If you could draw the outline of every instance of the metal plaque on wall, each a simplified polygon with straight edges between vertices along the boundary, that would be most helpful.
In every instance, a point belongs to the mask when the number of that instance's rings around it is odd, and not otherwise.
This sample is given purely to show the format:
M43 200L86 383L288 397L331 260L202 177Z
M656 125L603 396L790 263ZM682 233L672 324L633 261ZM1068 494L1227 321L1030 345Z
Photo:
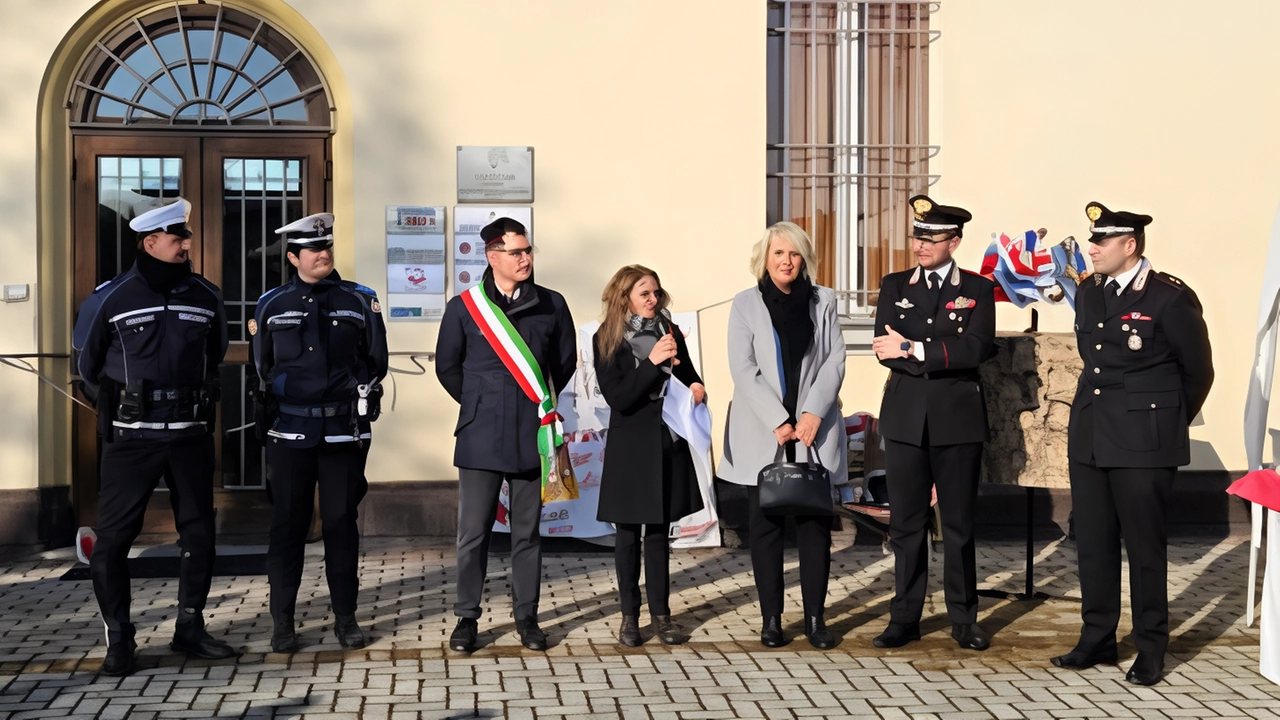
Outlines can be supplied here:
M458 202L505 202L532 203L534 199L533 188L533 148L517 146L457 146L457 172Z

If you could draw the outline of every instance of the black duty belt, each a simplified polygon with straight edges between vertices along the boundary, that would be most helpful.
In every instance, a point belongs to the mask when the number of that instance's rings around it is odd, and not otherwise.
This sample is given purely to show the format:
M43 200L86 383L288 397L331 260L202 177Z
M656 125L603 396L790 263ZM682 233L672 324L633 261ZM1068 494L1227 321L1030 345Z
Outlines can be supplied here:
M337 417L349 414L354 412L355 403L351 401L337 402L314 406L306 406L290 405L281 403L277 406L280 413L293 416L312 418Z
M197 385L193 387L167 388L151 388L147 390L150 401L154 403L169 401L192 401L198 397L200 389Z

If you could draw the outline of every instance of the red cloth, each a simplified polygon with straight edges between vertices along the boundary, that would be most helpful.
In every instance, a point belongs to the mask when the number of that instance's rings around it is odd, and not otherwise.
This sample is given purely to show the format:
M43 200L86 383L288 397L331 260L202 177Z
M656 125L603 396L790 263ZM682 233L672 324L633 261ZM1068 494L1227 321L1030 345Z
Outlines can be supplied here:
M1263 469L1250 472L1232 484L1225 492L1235 495L1273 510L1280 511L1280 475L1274 469Z

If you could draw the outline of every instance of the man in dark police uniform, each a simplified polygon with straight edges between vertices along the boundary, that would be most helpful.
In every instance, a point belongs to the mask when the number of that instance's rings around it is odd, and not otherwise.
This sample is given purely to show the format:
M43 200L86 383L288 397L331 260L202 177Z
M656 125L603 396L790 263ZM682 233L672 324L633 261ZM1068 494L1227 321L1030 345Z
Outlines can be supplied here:
M994 354L995 315L994 285L989 279L960 269L952 259L971 213L959 208L939 205L921 194L909 200L914 212L913 248L918 267L883 277L876 315L876 336L872 345L881 363L892 371L883 397L879 429L885 440L885 459L891 512L890 542L895 554L895 595L890 606L890 624L873 642L876 647L893 648L919 639L928 575L928 522L932 488L936 487L944 542L944 590L953 638L961 648L981 651L989 647L989 639L976 623L978 606L973 521L983 444L988 438L987 416L978 366Z
M195 657L216 659L234 656L237 652L205 631L203 611L210 590L215 549L213 486L215 424L219 369L228 345L225 312L219 289L190 268L191 233L186 224L187 201L180 199L142 214L129 223L138 234L139 253L133 267L96 289L81 307L73 335L74 362L86 396L96 404L102 448L97 539L90 561L90 572L106 630L108 648L101 672L110 675L127 675L134 669L135 628L130 619L129 549L140 532L149 498L162 476L168 485L180 545L179 610L171 648Z
M1131 684L1150 685L1160 682L1168 639L1166 513L1177 467L1190 462L1188 427L1205 402L1214 376L1207 330L1197 295L1178 278L1154 270L1145 256L1145 228L1151 216L1109 210L1095 201L1085 207L1091 224L1090 251L1094 274L1082 281L1077 294L1075 328L1083 367L1069 423L1069 458L1082 602L1083 629L1075 649L1051 660L1058 667L1080 669L1117 661L1116 632L1120 614L1120 546L1122 537L1129 561L1134 634L1138 655L1126 677Z
M517 631L526 649L546 650L546 639L537 622L541 572L540 529L542 498L537 434L540 424L539 409L519 385L481 329L460 294L448 302L439 331L435 363L438 378L450 396L460 403L454 461L459 470L456 626L449 643L452 650L470 653L476 646L490 539L503 480L510 484L511 582ZM533 250L522 223L502 216L480 230L488 262L480 288L527 345L530 355L545 375L549 391L558 395L571 379L577 362L576 329L562 294L533 283Z
M271 643L274 652L293 653L300 648L293 616L303 568L305 544L318 485L327 578L334 617L334 632L342 648L362 648L367 640L355 617L358 588L359 534L356 522L358 505L368 490L364 472L371 439L371 424L380 413L381 382L388 370L386 332L375 291L340 277L333 264L333 214L320 212L275 230L287 238L287 257L298 273L287 283L262 295L249 325L255 367L261 381L255 423L265 447L273 515L267 562L273 630Z

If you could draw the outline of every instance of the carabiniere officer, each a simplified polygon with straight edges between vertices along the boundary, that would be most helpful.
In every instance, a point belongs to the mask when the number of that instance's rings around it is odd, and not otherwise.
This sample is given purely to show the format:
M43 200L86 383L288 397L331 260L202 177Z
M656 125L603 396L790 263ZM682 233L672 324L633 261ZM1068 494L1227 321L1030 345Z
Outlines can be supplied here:
M1082 598L1083 627L1075 649L1051 660L1058 667L1077 669L1117 662L1116 631L1121 611L1120 584L1122 537L1129 561L1134 637L1138 654L1126 677L1132 684L1153 685L1161 680L1168 637L1166 515L1177 467L1190 463L1188 424L1201 410L1214 378L1210 344L1200 302L1193 290L1176 277L1154 270L1145 256L1145 230L1151 216L1110 210L1094 201L1085 207L1092 231L1089 253L1095 274L1082 280L1077 292L1075 328L1083 367L1069 422L1069 461Z
M249 328L254 361L261 383L255 417L259 437L265 445L273 515L267 561L273 631L271 643L274 652L293 653L300 648L294 621L296 598L301 583L305 539L312 517L314 496L318 485L327 578L335 621L333 630L342 648L361 648L368 642L355 617L358 588L359 537L356 508L368 490L364 472L371 439L371 424L380 414L381 382L389 370L386 331L375 292L367 287L342 279L333 267L333 214L322 213L309 216L275 231L287 237L287 258L298 272L289 282L262 295Z
M192 234L185 223L189 204L180 198L175 202L143 213L129 223L138 234L138 255L133 267L96 289L81 307L73 335L73 357L85 396L96 404L102 445L97 540L89 563L93 585L106 630L108 650L100 671L108 675L128 675L134 668L135 628L130 619L131 598L128 553L142 526L149 499L162 476L168 487L181 549L178 616L171 648L197 658L218 659L238 654L229 645L208 635L202 614L211 585L215 548L213 473L218 370L228 346L225 312L219 288L192 270L189 260Z

